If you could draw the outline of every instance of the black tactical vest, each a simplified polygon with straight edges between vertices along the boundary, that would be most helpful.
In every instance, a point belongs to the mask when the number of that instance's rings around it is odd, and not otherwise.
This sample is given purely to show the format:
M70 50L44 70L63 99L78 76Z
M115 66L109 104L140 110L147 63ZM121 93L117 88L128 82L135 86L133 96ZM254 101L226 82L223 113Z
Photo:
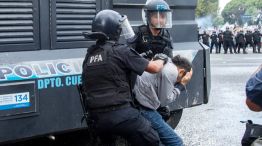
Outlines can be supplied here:
M159 36L153 36L150 31L148 27L145 25L143 25L138 27L138 37L136 41L136 43L135 50L140 54L148 51L150 50L154 53L151 55L155 56L154 55L159 53L163 53L169 56L170 57L172 57L172 49L173 49L172 45L172 41L169 33L166 29L162 29Z
M202 37L203 43L209 43L209 35L207 34L203 34Z
M248 32L245 34L246 41L248 42L252 42L252 33Z
M224 41L231 41L232 37L232 32L227 30L226 30L223 35L224 37Z
M120 105L125 104L131 101L130 89L128 77L126 72L115 62L119 61L113 55L113 51L118 47L126 47L122 45L115 45L111 43L107 43L101 46L95 45L90 48L91 52L89 52L85 59L83 66L83 75L82 73L84 91L87 98L86 102L88 110L97 109L109 108L111 107Z
M216 34L212 34L211 37L210 37L212 42L217 42L217 40L218 36Z
M243 33L239 33L237 37L238 42L243 43L245 43L245 37Z

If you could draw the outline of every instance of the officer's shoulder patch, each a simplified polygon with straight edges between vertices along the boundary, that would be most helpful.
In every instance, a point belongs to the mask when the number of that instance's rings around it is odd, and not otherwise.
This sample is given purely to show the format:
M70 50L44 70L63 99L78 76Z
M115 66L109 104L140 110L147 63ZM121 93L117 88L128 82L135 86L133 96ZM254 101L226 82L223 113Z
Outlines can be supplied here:
M105 63L106 63L107 57L105 53L105 51L100 51L102 52L97 52L89 55L87 62L87 65L90 66L97 65L101 65Z

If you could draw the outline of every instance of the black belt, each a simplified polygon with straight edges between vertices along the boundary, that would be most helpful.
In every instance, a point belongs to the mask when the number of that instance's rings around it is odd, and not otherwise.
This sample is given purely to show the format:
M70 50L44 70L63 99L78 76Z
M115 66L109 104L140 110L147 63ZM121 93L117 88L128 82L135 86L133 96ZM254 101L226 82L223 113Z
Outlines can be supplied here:
M92 109L87 110L92 113L99 113L113 111L129 107L131 107L131 104L129 103L125 103L127 104L116 105L108 107L100 108Z

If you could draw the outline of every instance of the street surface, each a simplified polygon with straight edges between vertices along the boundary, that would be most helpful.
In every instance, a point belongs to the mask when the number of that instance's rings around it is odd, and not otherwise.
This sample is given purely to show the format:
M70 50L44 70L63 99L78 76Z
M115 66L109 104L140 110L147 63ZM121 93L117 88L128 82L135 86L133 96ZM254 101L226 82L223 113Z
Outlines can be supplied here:
M184 110L181 121L175 131L182 137L186 146L241 146L241 139L245 130L245 125L239 121L253 120L254 123L262 124L262 113L253 112L248 109L245 104L245 84L249 77L257 68L262 62L262 54L253 54L250 49L248 54L211 54L210 58L211 60L211 92L208 104L195 107Z

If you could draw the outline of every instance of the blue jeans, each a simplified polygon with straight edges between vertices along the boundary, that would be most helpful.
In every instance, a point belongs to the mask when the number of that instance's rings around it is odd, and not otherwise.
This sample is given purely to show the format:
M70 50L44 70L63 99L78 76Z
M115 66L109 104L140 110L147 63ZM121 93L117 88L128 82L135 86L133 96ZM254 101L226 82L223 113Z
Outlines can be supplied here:
M150 121L153 128L154 129L158 132L162 144L164 144L166 146L183 146L183 142L182 140L175 132L162 118L162 117L157 111L149 109L144 109L144 107L141 111L142 115L148 120Z

